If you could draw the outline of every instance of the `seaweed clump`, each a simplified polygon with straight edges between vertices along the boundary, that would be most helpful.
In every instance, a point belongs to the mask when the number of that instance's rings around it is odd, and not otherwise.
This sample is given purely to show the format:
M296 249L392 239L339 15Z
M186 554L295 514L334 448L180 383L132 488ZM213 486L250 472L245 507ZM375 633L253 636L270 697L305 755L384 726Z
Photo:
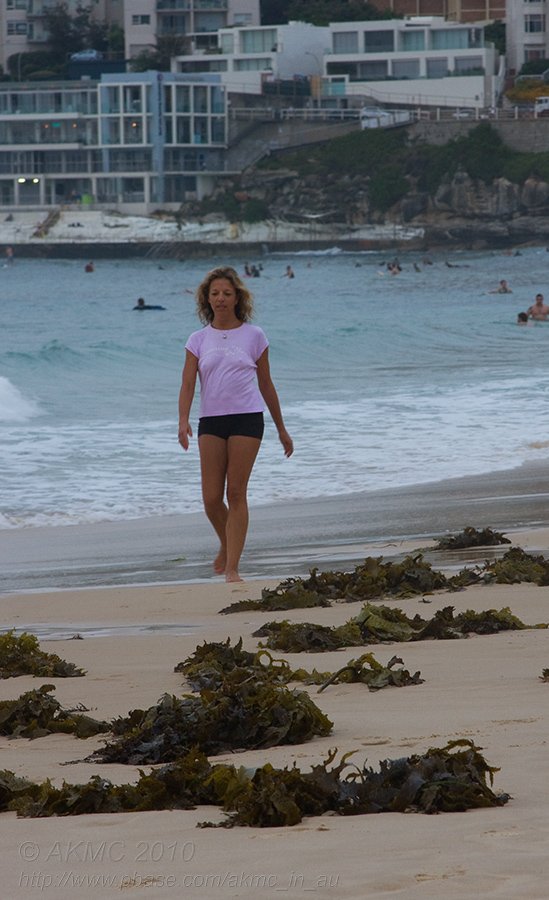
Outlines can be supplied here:
M439 550L454 550L488 546L492 546L512 543L503 534L493 530L489 527L479 530L471 526L467 526L458 534L449 534L437 539L437 545L432 549Z
M0 772L0 811L15 810L19 816L29 817L169 809L190 809L203 804L220 806L228 815L222 826L280 827L298 824L304 816L317 816L330 811L345 815L410 811L427 813L460 812L474 808L503 806L510 798L507 794L496 794L492 789L494 773L499 770L489 765L472 741L463 739L409 758L381 761L378 772L364 766L343 774L349 765L347 753L333 768L336 751L332 750L326 760L305 774L296 767L277 769L268 764L256 769L237 768L231 765L211 765L203 754L193 751L183 758L149 774L142 773L137 784L115 785L95 775L86 785L65 784L56 789L49 781L38 785L7 771Z
M312 570L308 579L290 578L271 590L263 588L261 600L254 601L250 600L240 601L222 609L220 613L229 613L247 610L283 611L291 608L319 606L330 606L335 599L350 602L365 601L386 596L403 599L441 589L454 589L462 584L462 572L450 579L442 573L432 568L431 564L425 561L422 554L408 556L400 562L382 562L383 557L369 557L352 572L318 572L317 568Z
M51 678L85 676L85 671L71 663L65 661L55 654L48 654L40 649L38 639L33 635L25 632L19 637L15 637L15 629L12 629L0 636L0 679L4 679L26 675Z
M521 548L513 547L503 555L501 559L488 563L484 567L484 580L501 584L514 584L524 582L529 582L541 586L549 586L549 561L542 555L535 556L527 553Z
M288 620L267 623L254 633L254 637L266 637L265 646L273 650L288 652L315 652L338 649L349 644L340 641L340 633L354 637L356 646L389 642L402 642L432 639L446 640L463 638L472 633L483 635L492 634L507 630L520 630L532 628L547 628L546 624L529 626L513 615L508 607L499 610L488 610L477 613L470 609L454 617L454 608L449 606L437 611L431 619L426 620L417 615L410 619L401 610L367 603L358 615L341 627L318 626L310 623L291 624Z
M87 738L110 730L110 725L104 721L98 721L84 714L82 710L65 710L51 693L56 687L46 683L39 688L25 693L15 700L0 701L0 734L12 738L20 738L36 739L52 733L72 733L81 738Z
M164 693L157 705L145 710L137 709L111 723L116 739L94 753L91 757L101 762L118 762L136 765L174 761L195 747L210 756L241 749L259 749L281 744L295 744L330 734L333 724L320 710L305 691L290 690L254 669L252 678L247 667L236 667L224 675L218 687L200 689L199 696L185 695L181 698Z
M184 673L192 689L196 691L206 688L213 691L222 684L226 674L239 667L246 669L246 679L251 680L265 679L284 684L297 681L310 685L321 685L319 693L331 684L343 682L365 683L372 692L388 686L403 686L422 683L419 671L412 675L404 668L395 668L397 663L403 664L403 660L395 656L384 666L369 653L349 662L335 673L310 671L301 668L294 671L285 659L274 659L266 648L254 653L242 650L242 637L233 648L229 638L224 642L211 642L198 646L193 654L175 667L174 671Z

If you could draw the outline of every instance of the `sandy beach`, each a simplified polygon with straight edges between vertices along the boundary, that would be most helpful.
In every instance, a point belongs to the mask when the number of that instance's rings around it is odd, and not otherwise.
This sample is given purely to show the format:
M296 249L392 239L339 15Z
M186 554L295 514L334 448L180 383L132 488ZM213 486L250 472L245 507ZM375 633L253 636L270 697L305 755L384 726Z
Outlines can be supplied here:
M547 897L549 814L545 788L549 775L547 747L547 685L538 678L549 663L549 630L527 630L446 642L433 641L370 648L383 664L397 651L410 671L420 670L425 684L370 693L363 684L334 685L319 696L313 686L310 695L334 723L333 734L304 744L216 757L211 760L247 766L296 764L304 770L326 758L330 748L338 747L338 756L355 749L358 765L420 753L458 738L471 738L491 765L499 767L493 787L512 795L505 807L433 816L397 814L311 818L292 828L196 829L197 822L222 820L219 808L20 820L13 812L0 815L4 871L0 897L114 897L123 889L136 896L251 898L284 894L295 899L310 891L327 898L490 898L533 900ZM475 524L510 530L514 544L549 555L547 504L547 465L490 476L373 495L313 503L256 510L244 568L264 570L237 586L206 578L206 548L197 549L206 531L199 517L189 516L182 548L181 522L144 523L4 532L0 542L7 582L0 604L0 628L35 629L46 649L88 670L85 678L55 679L55 695L65 708L83 704L96 719L111 719L154 704L162 694L187 692L174 667L205 640L243 639L247 650L258 646L251 633L270 618L340 625L358 612L359 604L335 604L329 609L292 610L286 615L246 612L221 617L218 610L241 598L259 599L262 587L277 584L283 576L332 561L341 570L370 554L392 558L431 542L429 536ZM0 739L0 767L34 780L81 783L98 774L120 784L137 780L137 767L66 762L82 759L102 744L100 737L83 741L59 733L33 741ZM549 621L549 588L526 585L476 586L455 594L389 602L411 615L427 616L450 604L458 611L508 607L528 625ZM332 671L363 650L352 648L334 653L286 656L295 665ZM30 676L0 681L0 699L11 699L42 683ZM162 568L161 560L178 552L193 559L193 569ZM467 554L442 558L437 567L465 565Z

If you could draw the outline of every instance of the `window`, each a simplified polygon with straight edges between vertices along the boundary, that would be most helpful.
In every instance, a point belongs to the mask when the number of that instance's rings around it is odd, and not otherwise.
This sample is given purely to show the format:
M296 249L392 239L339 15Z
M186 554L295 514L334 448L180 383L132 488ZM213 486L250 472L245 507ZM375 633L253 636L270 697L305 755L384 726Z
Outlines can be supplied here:
M546 16L539 14L532 14L528 15L525 15L524 20L525 27L524 29L526 33L543 33L546 29Z
M456 73L461 74L468 73L475 74L479 74L483 72L483 62L482 57L471 57L473 56L464 58L456 57L454 63Z
M211 121L212 139L211 137L213 143L225 143L225 121L222 117L217 118L213 117Z
M176 86L176 112L190 112L190 88L187 86Z
M194 144L204 144L208 143L208 118L195 116L194 120L193 141Z
M224 92L220 86L215 86L210 88L211 100L211 111L216 114L220 114L224 113L225 109L224 98Z
M379 60L360 63L359 65L358 80L383 80L387 79L388 73L388 64L386 60Z
M435 50L460 49L467 49L469 45L468 31L465 29L439 29L431 31L431 48Z
M252 25L252 13L234 13L233 19L234 25Z
M143 131L142 116L136 117L124 117L124 144L139 144L143 142Z
M7 23L7 35L26 35L28 30L26 22L19 22L11 21Z
M176 121L176 144L191 144L190 135L190 117L186 116L177 116Z
M257 58L255 59L245 59L235 60L234 65L234 71L258 71L270 69L272 68L272 64L270 58Z
M246 31L242 32L242 53L276 52L277 46L277 29L266 29L259 31L260 30Z
M447 76L448 72L448 59L445 57L439 57L441 58L427 59L426 65L427 78L443 78Z
M524 52L524 61L527 62L534 59L545 59L545 48L526 48Z
M422 30L415 30L413 31L400 32L399 37L399 49L402 51L423 51L425 48L425 32Z
M208 91L207 87L199 86L194 86L194 113L207 113L208 109Z
M393 61L392 70L393 77L397 79L414 79L419 78L420 68L419 59L415 59L411 60L397 60Z
M136 26L143 25L150 25L150 14L144 15L132 15L132 25Z
M364 34L364 52L369 53L386 53L394 51L394 32L387 30L381 30L379 31L366 31Z
M333 33L333 53L358 53L358 32L337 32Z

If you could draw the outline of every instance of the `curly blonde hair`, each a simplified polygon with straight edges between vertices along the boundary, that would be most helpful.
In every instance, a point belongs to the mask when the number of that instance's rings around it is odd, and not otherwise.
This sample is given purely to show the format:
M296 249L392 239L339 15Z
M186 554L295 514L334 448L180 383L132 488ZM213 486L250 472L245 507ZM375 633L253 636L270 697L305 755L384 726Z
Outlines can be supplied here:
M234 268L227 266L221 266L209 271L197 290L196 299L198 316L203 324L210 324L213 320L214 314L209 302L209 295L212 282L217 279L226 279L232 284L237 296L237 303L235 307L235 315L241 322L249 322L254 315L253 296L244 284Z

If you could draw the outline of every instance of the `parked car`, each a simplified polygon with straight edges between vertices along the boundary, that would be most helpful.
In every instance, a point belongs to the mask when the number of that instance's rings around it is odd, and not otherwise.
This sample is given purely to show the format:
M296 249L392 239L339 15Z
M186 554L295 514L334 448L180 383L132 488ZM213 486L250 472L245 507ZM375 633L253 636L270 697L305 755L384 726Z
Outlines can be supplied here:
M75 53L71 55L70 59L73 61L79 61L83 62L88 61L103 60L103 52L93 49L89 48Z

